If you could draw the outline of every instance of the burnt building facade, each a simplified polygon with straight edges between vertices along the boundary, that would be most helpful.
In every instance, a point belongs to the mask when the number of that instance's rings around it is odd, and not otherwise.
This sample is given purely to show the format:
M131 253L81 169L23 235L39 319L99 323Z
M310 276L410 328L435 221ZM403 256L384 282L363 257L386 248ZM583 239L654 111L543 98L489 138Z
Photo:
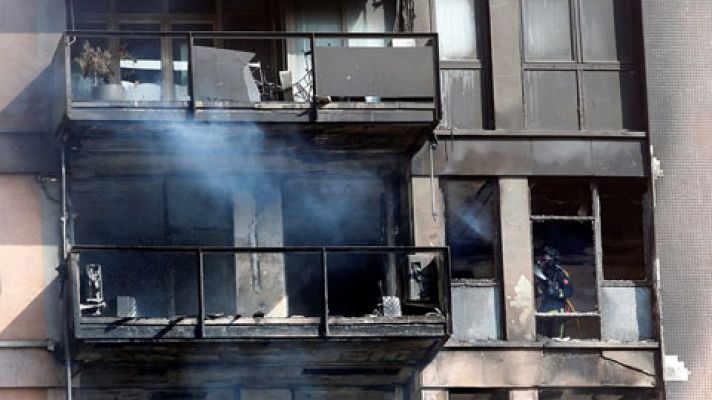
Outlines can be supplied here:
M710 129L701 79L709 80L702 43L712 32L703 22L712 10L704 1L606 0L387 0L383 1L245 0L37 0L10 2L0 17L1 70L0 239L0 397L23 399L351 399L496 400L705 398L712 393L704 282L708 279L706 235L704 198L709 160L703 137ZM681 52L700 74L690 77L675 51ZM553 310L543 304L553 297L560 306Z

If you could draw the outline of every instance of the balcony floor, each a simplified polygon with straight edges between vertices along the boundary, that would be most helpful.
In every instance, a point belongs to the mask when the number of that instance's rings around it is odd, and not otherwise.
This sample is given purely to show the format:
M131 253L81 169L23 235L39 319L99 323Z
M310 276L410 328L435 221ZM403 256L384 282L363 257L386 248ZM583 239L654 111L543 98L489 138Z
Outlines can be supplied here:
M184 121L239 122L268 123L340 123L344 124L365 123L391 123L432 125L435 120L435 104L427 102L418 102L398 101L378 103L350 102L333 102L321 105L314 110L306 103L274 102L251 103L235 102L196 102L194 111L188 102L115 101L109 102L95 102L73 102L68 109L68 119L74 121L170 121L179 122Z
M189 386L250 384L254 386L262 384L301 385L314 383L348 385L391 385L406 384L418 368L429 362L445 341L446 337L426 337L439 327L442 335L446 323L434 324L429 328L422 326L428 324L405 323L413 319L397 319L398 323L381 323L380 319L368 322L358 318L344 319L333 316L334 325L330 327L333 335L328 338L318 338L318 324L310 317L295 323L264 321L258 324L246 319L239 324L246 330L252 329L262 334L263 338L247 337L236 339L213 338L207 339L166 339L140 340L140 332L145 328L135 324L130 327L136 335L130 339L96 339L76 340L72 346L73 359L82 363L82 387L106 388L127 386L151 388ZM312 338L288 336L304 329L311 329ZM218 326L223 321L209 321L206 331ZM185 327L194 332L196 328L185 321ZM264 337L271 331L275 335L270 338Z
M128 341L192 340L200 338L197 321L195 317L176 320L171 320L160 318L134 318L128 319L105 317L80 317L75 328L75 338L88 342L111 342L120 343ZM263 318L248 318L242 317L238 319L226 318L215 318L206 320L202 339L229 340L259 339L264 340L325 338L319 317ZM403 338L405 337L440 338L446 337L446 321L445 317L411 316L394 318L384 317L329 317L329 328L328 339Z

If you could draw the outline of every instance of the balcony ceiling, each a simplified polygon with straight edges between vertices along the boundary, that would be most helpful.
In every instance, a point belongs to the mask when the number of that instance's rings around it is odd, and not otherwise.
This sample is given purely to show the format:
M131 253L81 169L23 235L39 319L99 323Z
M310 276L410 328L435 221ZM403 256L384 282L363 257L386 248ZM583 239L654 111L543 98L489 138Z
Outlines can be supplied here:
M112 344L84 344L76 348L75 359L83 361L82 374L82 387L87 388L118 387L160 388L165 387L248 384L273 383L276 377L284 385L299 385L317 382L321 384L386 385L406 383L415 369L430 359L433 349L441 345L441 340L423 339L400 339L397 343L398 350L394 352L394 342L390 340L375 339L364 341L329 341L319 340L224 343L211 342L142 344L138 343Z
M98 124L89 122L81 123L67 123L63 136L70 151L70 172L75 177L108 176L115 175L134 176L152 174L180 174L206 170L206 166L216 174L251 171L278 173L343 171L351 169L358 171L364 168L363 160L367 160L370 168L404 163L405 158L419 148L426 139L421 127L405 126L397 130L389 127L292 125L220 124L192 123L153 123L119 122Z

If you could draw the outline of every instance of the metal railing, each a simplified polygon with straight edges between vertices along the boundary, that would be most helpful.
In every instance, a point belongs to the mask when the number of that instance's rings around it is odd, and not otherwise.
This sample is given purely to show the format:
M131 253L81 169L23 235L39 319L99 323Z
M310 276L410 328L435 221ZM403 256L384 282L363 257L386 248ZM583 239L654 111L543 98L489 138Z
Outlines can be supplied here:
M109 107L148 107L147 102L168 107L196 109L218 103L218 107L230 102L257 103L271 101L308 104L314 113L326 102L343 100L350 102L376 103L390 101L426 101L433 105L436 121L440 118L441 108L437 33L251 32L218 31L202 32L184 32L104 31L66 31L67 99L69 104L94 103ZM249 74L252 78L240 79Z
M184 270L194 266L195 291L194 295L197 302L197 315L191 316L196 319L196 338L206 338L206 321L211 319L206 310L206 277L206 271L210 271L211 265L206 264L206 258L220 255L229 257L275 255L310 255L319 261L308 266L297 265L301 268L317 268L319 273L309 275L318 280L321 288L320 302L316 308L321 308L319 318L321 336L329 336L329 321L331 316L330 285L329 278L336 268L344 268L343 258L338 266L330 265L330 261L344 255L373 256L383 256L381 267L390 268L391 279L395 279L395 286L382 292L384 303L389 299L396 299L397 316L387 309L389 305L380 303L381 313L365 316L370 318L384 317L383 321L392 321L402 316L414 316L435 317L434 321L441 321L446 324L446 332L450 332L450 275L449 271L450 257L449 247L387 246L303 246L269 247L225 247L75 245L70 248L67 262L70 277L75 329L93 316L106 317L99 311L106 307L107 296L103 293L102 286L112 279L121 279L121 274L138 274L152 263L167 269L168 265L155 255L180 257L179 267ZM139 281L168 279L168 274L157 274L154 268L152 277L140 275L131 278ZM367 271L360 263L346 262L346 268L352 272ZM151 262L139 261L135 258L121 261L119 257L149 255L154 257ZM106 268L102 278L100 270L97 274L97 258L107 267L114 262L112 269ZM371 276L371 283L380 285L388 276ZM138 316L128 318L116 315L116 319L139 319L144 317ZM236 292L234 301L240 301L242 294ZM88 286L92 294L85 293ZM293 295L286 291L285 296Z

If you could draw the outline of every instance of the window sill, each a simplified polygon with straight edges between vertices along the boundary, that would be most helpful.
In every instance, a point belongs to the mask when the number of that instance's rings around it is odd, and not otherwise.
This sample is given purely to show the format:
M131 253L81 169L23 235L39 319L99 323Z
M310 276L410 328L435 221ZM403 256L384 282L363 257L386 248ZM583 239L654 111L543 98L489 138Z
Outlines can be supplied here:
M647 135L645 131L614 130L610 131L584 131L522 130L509 130L499 129L495 130L473 129L461 129L455 128L451 129L440 127L435 130L435 134L440 138L446 140L452 137L459 138L562 138L575 138L580 139L585 138L590 139L594 138L613 139L644 139Z
M542 349L546 348L565 349L628 349L651 350L659 349L659 343L655 341L623 342L594 340L544 341L534 341L530 342L524 341L506 341L502 340L496 341L484 341L466 342L450 339L445 346L446 349L495 349L499 348L506 349Z
M451 287L496 287L500 285L496 280L492 279L485 279L463 278L453 278L451 282Z

